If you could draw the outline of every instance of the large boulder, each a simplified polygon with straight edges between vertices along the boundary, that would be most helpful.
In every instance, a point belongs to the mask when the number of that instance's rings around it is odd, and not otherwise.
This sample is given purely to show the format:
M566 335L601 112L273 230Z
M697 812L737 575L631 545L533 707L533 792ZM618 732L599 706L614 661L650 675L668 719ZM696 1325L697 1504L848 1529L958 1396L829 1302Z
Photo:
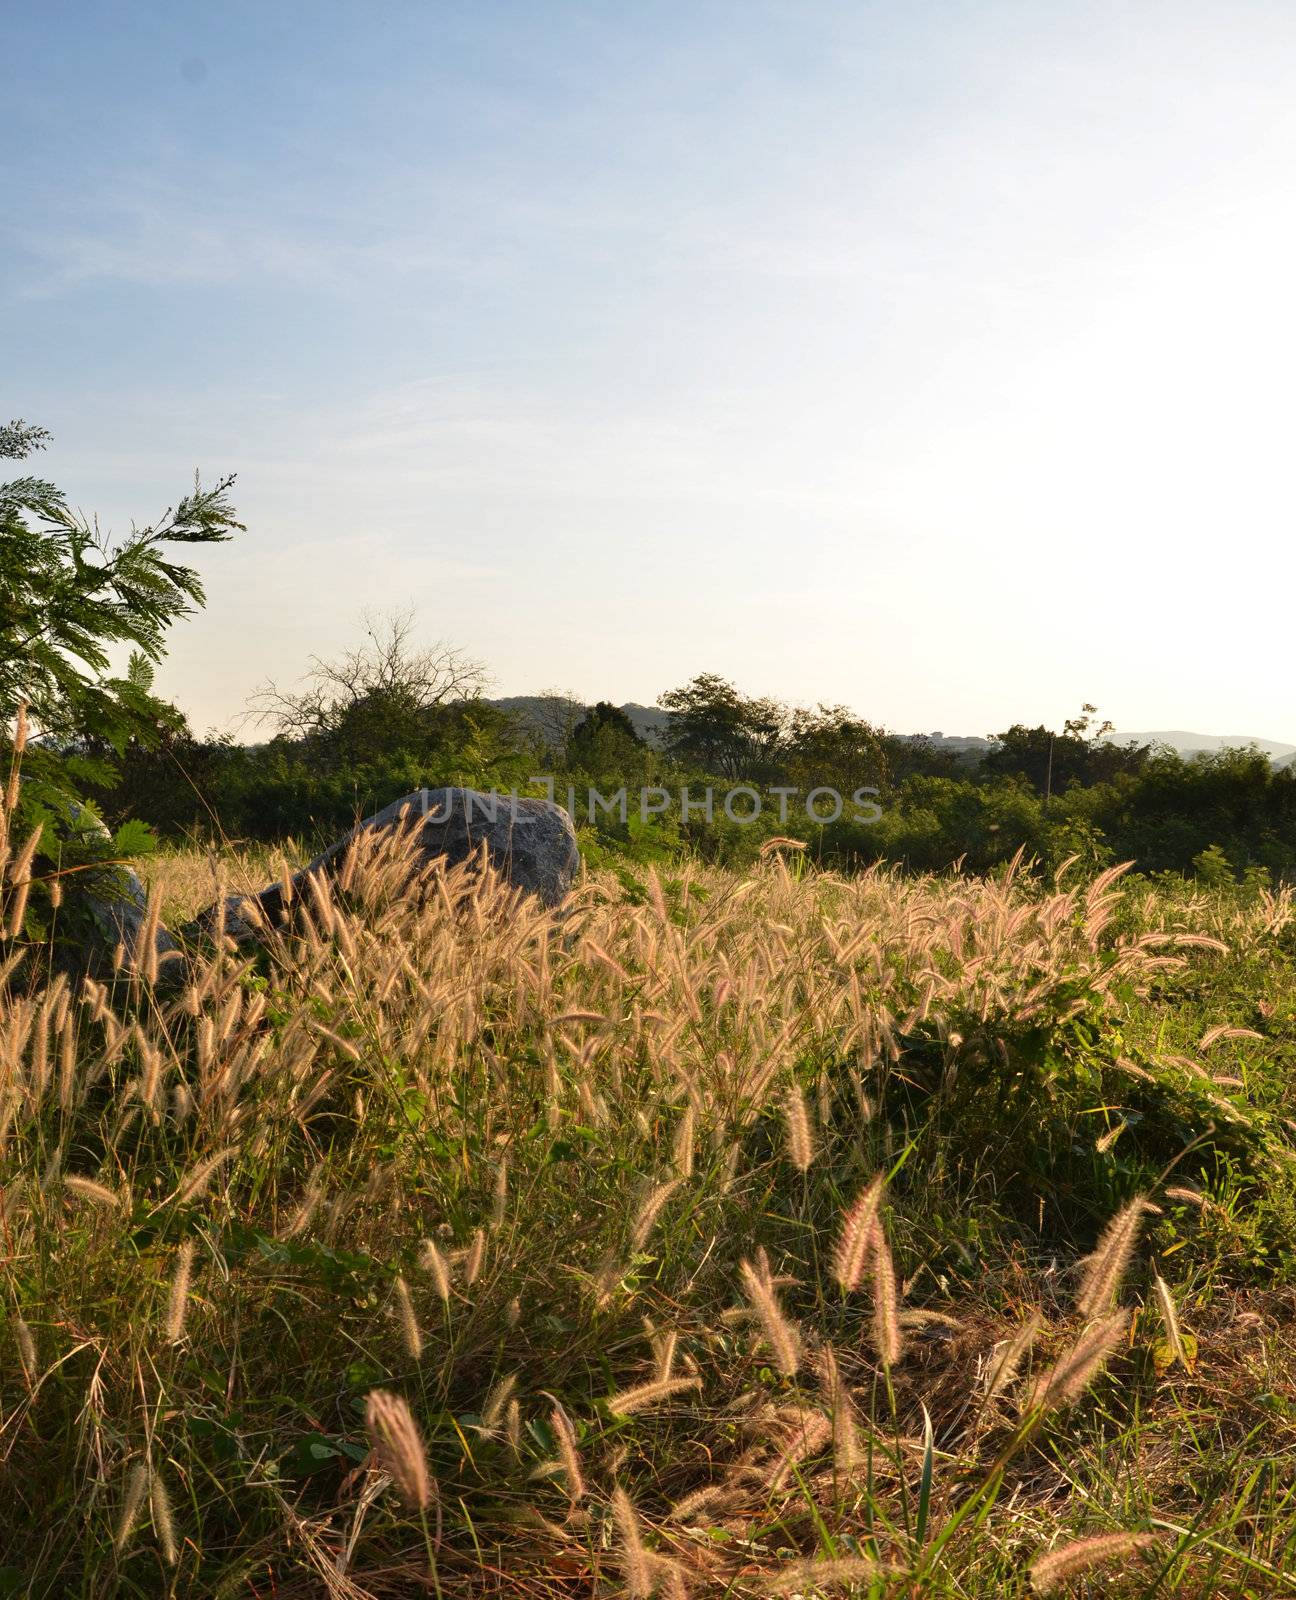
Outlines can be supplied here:
M412 837L416 869L440 860L450 866L476 859L483 850L493 867L512 885L539 898L546 906L558 906L568 894L580 859L574 828L567 812L548 800L511 797L462 788L442 788L405 794L359 824L292 877L293 899L308 892L307 875L322 872L333 877L342 867L347 849L361 834L408 829ZM286 914L283 885L275 883L254 895L233 896L202 911L190 930L213 934L223 919L223 930L241 943L257 937L259 919L244 908L253 901L268 926L279 926Z
M91 970L97 970L110 964L119 945L124 948L126 962L147 971L152 965L146 957L150 938L156 955L156 970L166 976L178 975L180 948L177 942L159 921L150 922L148 893L136 872L128 866L119 865L96 872L92 886L83 891L84 904L94 935L86 952Z
M103 861L70 876L71 889L62 914L60 961L70 968L104 976L114 968L120 946L127 964L174 980L181 972L180 947L165 927L149 914L149 895L137 873L125 862ZM72 796L46 801L62 811L66 827L107 847L113 837L104 823ZM148 956L151 941L154 956Z

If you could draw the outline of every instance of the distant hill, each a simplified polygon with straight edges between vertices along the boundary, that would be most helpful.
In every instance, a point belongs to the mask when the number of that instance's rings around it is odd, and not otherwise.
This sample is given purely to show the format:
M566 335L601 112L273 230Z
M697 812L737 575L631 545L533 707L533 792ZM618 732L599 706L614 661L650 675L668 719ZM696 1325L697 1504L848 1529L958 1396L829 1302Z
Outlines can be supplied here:
M669 715L664 709L628 702L619 707L630 720L640 736L650 743L657 743L667 724Z
M1180 730L1161 730L1139 732L1117 731L1108 736L1116 744L1166 745L1184 756L1254 746L1267 753L1276 766L1296 766L1296 745L1245 735L1209 735ZM554 731L565 719L570 724L580 720L588 709L585 704L563 696L523 695L495 698L488 703L516 714L524 724L539 731ZM939 730L899 736L929 742L939 750L977 756L991 749L995 741L983 736L947 734ZM639 735L652 745L658 743L669 716L662 708L627 702L619 708L631 721Z
M985 737L965 735L948 735L938 730L927 733L904 735L898 736L916 741L927 741L939 750L966 753L983 753L991 748L993 741Z
M1245 735L1206 735L1180 730L1163 730L1146 732L1115 732L1110 737L1115 743L1156 744L1168 745L1182 755L1213 753L1230 748L1248 748L1253 745L1264 751L1278 764L1286 764L1289 758L1296 756L1296 745Z
M551 732L565 720L575 723L584 716L588 708L586 704L563 696L521 695L496 698L488 702L501 709L514 713L524 725L541 732ZM629 718L637 733L649 743L656 743L669 715L660 708L645 706L630 702L618 708Z
M1218 752L1225 749L1256 747L1268 754L1276 766L1296 765L1296 745L1247 735L1206 735L1180 730L1160 730L1156 731L1115 731L1107 737L1115 744L1156 745L1168 746L1183 756ZM973 736L948 735L938 731L923 735L912 735L913 738L924 738L940 749L968 752L989 750L995 741Z

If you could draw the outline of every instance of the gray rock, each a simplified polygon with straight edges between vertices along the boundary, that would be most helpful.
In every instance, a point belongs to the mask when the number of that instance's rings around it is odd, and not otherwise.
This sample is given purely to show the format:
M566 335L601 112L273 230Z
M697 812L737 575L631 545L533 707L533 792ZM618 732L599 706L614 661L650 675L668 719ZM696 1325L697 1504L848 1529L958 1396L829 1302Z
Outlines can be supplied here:
M401 797L359 824L293 876L294 898L309 894L306 875L322 871L332 876L341 869L348 846L362 833L396 829L403 824L415 824L416 869L440 860L452 866L472 859L483 847L493 867L512 885L552 907L559 905L569 892L580 859L574 828L567 813L549 800L508 797L459 787L417 791ZM203 911L189 930L210 934L216 930L223 909L224 931L241 943L257 938L257 921L240 907L253 900L269 926L278 926L285 918L283 887L276 882L254 896L234 896Z
M95 873L93 889L85 891L85 906L103 947L98 952L88 952L96 966L111 960L118 944L124 945L127 961L139 964L148 920L148 894L138 875L130 867L114 866ZM159 921L153 933L154 947L157 953L159 975L165 974L172 958L180 956L180 945Z
M136 871L122 863L100 865L75 875L68 910L82 912L76 945L77 964L92 972L106 972L113 966L118 945L124 946L128 963L139 964L145 953L143 945L148 923L148 894ZM74 830L108 841L112 836L104 823L73 797L65 796L61 804ZM160 922L152 934L159 976L178 975L180 946Z

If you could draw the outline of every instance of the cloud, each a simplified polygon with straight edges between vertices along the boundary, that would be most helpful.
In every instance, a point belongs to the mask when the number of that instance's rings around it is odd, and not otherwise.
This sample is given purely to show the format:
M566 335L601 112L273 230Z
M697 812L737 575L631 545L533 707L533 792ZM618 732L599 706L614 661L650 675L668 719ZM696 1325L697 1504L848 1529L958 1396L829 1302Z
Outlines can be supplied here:
M290 233L254 225L180 218L163 210L136 205L122 208L105 227L46 227L39 231L17 230L16 242L42 266L18 286L18 293L26 299L52 298L92 283L111 282L144 287L214 287L234 284L247 278L275 278L337 289L342 281L333 263Z
M8 230L14 245L39 265L18 286L25 297L49 297L102 281L156 288L278 283L335 293L371 292L377 275L469 271L472 252L455 249L423 223L398 224L370 201L355 203L311 184L309 201L282 184L269 185L257 172L212 163L197 195L192 182L164 174L126 173L91 192L42 194Z

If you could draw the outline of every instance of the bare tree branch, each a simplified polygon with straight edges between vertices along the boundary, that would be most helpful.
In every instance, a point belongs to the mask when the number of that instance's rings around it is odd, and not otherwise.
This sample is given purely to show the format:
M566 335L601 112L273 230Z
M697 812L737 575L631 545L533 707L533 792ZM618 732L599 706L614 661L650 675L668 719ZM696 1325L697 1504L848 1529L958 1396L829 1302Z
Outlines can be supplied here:
M415 646L415 613L409 608L378 615L364 614L365 641L333 658L310 657L309 668L297 688L283 688L269 680L250 698L249 709L254 720L272 723L280 734L297 738L326 735L336 730L346 717L363 705L388 706L398 703L414 717L445 705L480 698L490 680L484 665L444 640L422 648Z

